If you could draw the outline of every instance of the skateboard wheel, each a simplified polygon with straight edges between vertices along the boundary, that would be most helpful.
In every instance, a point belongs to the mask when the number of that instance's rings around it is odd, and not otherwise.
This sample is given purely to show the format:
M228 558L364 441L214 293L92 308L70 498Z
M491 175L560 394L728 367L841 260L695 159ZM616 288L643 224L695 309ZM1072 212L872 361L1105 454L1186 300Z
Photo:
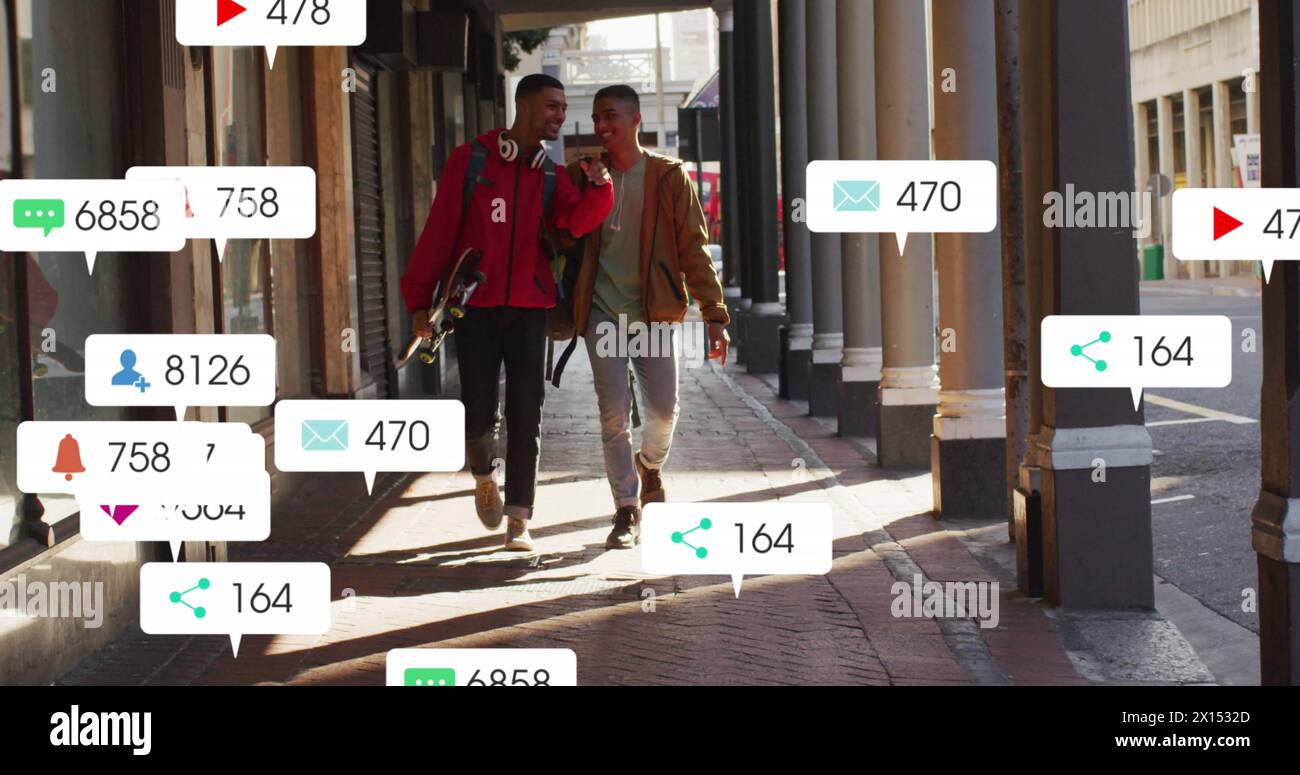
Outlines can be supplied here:
M435 357L432 353L423 352L418 355L420 361L424 364L429 365L433 364Z
M457 319L463 319L466 314L465 308L462 306L455 306L449 309L450 316Z

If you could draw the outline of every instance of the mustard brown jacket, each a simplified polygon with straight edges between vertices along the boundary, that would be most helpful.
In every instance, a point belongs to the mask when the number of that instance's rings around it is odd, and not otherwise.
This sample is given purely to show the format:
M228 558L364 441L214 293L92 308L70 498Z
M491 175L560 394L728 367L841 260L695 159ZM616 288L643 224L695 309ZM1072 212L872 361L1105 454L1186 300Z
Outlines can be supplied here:
M681 160L647 151L647 156L640 242L643 317L646 322L675 323L682 321L687 311L686 288L698 304L703 318L710 322L729 323L729 313L723 301L723 290L707 248L708 238L705 217L695 190ZM593 300L603 225L588 235L573 295L573 317L577 333L585 334ZM586 178L577 161L565 169L580 187ZM602 160L609 167L609 159L606 153Z

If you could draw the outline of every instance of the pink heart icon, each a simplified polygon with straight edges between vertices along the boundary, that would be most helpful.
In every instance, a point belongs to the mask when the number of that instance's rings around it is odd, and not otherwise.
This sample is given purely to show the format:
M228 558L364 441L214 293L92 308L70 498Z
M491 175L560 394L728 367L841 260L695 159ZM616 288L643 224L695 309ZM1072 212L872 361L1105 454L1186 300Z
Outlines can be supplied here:
M101 505L100 508L116 522L119 526L136 511L140 507L137 505L121 505L113 506Z

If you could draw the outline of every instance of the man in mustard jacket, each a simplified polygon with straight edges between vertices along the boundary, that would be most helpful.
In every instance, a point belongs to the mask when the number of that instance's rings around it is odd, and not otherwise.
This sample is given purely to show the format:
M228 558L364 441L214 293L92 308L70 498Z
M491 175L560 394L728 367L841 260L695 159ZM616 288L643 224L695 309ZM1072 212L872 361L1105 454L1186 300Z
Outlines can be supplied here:
M593 109L594 128L604 147L603 161L612 174L615 205L599 229L587 237L573 294L573 313L577 332L583 333L595 378L607 475L615 502L614 527L606 542L607 548L630 549L640 541L640 506L666 499L660 472L668 457L678 412L677 352L662 327L683 322L687 309L687 288L708 325L709 358L718 358L725 365L729 339L725 327L729 321L721 286L708 251L706 221L694 187L680 160L648 152L639 145L640 107L638 94L626 85L605 87L595 94ZM640 413L645 420L640 450L633 454L630 428L631 392L628 377L629 362L641 391ZM578 161L567 168L576 183L584 174Z

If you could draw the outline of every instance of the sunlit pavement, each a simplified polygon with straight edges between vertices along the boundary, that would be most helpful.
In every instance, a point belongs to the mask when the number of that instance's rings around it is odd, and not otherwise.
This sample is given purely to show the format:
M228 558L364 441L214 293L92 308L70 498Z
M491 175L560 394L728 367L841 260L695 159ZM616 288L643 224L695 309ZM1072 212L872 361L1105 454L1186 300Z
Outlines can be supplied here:
M233 560L322 560L333 566L333 626L325 636L245 636L235 659L227 637L146 636L135 627L63 678L66 684L383 684L386 651L399 647L572 648L582 684L818 684L1204 682L1212 680L1170 626L1150 612L1108 617L1100 623L1105 636L1151 653L1136 660L1120 655L1128 670L1108 671L1106 657L1089 654L1089 620L1062 615L1017 594L1007 563L1006 529L995 514L984 524L944 525L931 517L929 472L882 472L862 445L840 438L798 404L778 400L770 386L734 365L682 369L681 416L665 480L669 501L784 501L830 503L834 521L834 566L829 575L748 577L738 599L727 576L653 577L641 572L640 551L605 551L613 505L604 472L590 368L580 347L558 391L548 389L538 502L532 528L538 551L528 554L504 552L500 534L485 535L474 514L469 473L380 478L374 498L366 498L361 476L319 476L290 507L276 514L270 541L230 546ZM927 581L1000 582L998 625L985 630L973 619L898 618L891 613L895 581L912 582L919 572ZM1146 669L1153 662L1178 663L1179 669Z

